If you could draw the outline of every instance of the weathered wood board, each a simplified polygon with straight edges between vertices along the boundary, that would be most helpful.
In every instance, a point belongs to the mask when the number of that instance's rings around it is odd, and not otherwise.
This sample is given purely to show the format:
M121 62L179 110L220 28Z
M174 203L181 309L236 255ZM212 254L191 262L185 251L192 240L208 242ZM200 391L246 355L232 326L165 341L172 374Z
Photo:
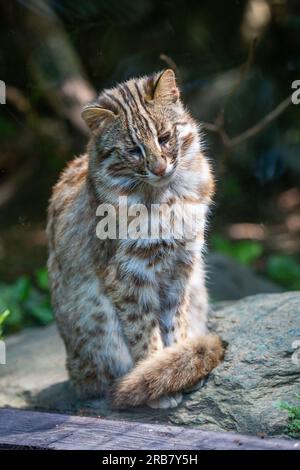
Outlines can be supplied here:
M0 449L24 449L28 448L62 450L134 450L138 449L149 450L210 450L214 449L223 450L231 449L242 450L260 450L275 449L300 450L300 442L287 439L270 438L266 439L252 436L244 436L232 433L220 433L178 426L142 424L143 423L112 420L99 418L83 417L60 414L3 408L0 412Z

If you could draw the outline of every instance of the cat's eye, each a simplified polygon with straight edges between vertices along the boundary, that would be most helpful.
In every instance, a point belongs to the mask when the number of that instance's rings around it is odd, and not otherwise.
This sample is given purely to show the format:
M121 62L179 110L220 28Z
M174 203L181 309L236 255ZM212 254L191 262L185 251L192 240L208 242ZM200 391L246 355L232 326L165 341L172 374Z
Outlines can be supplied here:
M140 158L142 155L142 151L140 147L139 146L135 146L137 147L134 147L128 150L128 154L132 156Z
M160 145L165 145L169 142L171 135L170 133L166 133L158 137L158 141Z

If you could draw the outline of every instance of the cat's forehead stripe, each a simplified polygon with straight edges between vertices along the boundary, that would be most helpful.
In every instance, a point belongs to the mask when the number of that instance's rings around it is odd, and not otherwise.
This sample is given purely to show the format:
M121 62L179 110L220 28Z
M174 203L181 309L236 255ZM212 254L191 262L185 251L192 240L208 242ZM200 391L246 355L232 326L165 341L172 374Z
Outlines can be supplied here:
M106 95L108 97L114 102L118 105L119 109L121 109L123 112L126 125L126 126L129 130L130 126L129 117L128 115L126 106L112 93L114 92L107 92ZM129 132L128 134L130 139L133 145L137 144L136 143L131 134Z
M149 112L147 112L147 119L144 115L139 96L135 97L133 91L128 87L127 83L124 83L124 88L126 91L126 95L128 98L128 105L130 108L130 103L133 103L136 112L135 117L140 117L140 120L142 120L150 136L153 132L153 129L150 128L149 120L150 116ZM133 112L132 107L131 110ZM135 99L138 98L138 100Z
M135 98L133 91L129 87L127 83L122 83L118 88L122 96L125 105L129 110L131 117L132 124L136 135L138 134L137 129L144 134L148 135L152 135L155 129L151 129L149 123L150 117L149 112L145 118L141 105L138 104L140 100L137 95ZM136 129L134 123L138 124Z
M149 114L149 112L146 107L144 103L144 101L141 90L140 89L137 82L135 80L134 84L137 94L139 98L139 101L146 114Z
M137 141L135 133L133 132L134 126L132 119L132 115L130 112L126 99L124 99L124 93L120 87L120 85L118 88L106 93L106 97L107 96L118 105L119 109L122 110L125 121L126 127L131 132L127 132L132 144L135 145L137 144ZM120 93L119 97L115 96L117 91Z
M132 81L127 82L123 82L116 87L110 90L105 90L100 99L100 104L102 100L108 99L112 103L121 111L124 117L126 128L129 130L128 135L132 144L138 142L141 138L156 135L157 131L157 125L155 123L150 111L145 105L145 100L143 96L145 92L142 82Z

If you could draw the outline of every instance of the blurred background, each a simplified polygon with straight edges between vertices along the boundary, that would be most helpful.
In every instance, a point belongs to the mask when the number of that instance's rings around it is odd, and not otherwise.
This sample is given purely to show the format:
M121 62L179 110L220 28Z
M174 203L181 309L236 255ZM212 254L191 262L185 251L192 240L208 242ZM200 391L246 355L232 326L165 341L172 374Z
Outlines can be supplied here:
M136 75L144 75L170 66L176 71L183 97L195 117L202 122L206 135L207 152L216 172L217 191L208 234L209 258L209 283L212 301L237 299L250 294L300 289L300 106L291 103L292 82L300 79L300 3L296 0L145 0L12 0L0 4L0 79L6 84L6 104L0 104L0 313L9 308L11 314L0 317L0 332L9 334L29 325L45 325L52 321L46 268L47 244L45 233L46 211L52 187L66 162L84 151L87 140L87 131L80 117L80 108L103 88Z

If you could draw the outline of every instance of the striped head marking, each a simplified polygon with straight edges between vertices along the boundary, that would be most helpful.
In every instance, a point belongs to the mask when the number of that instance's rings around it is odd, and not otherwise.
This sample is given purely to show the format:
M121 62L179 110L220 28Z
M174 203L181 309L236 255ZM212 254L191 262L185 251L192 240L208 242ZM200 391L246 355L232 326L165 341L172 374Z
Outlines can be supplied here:
M121 182L126 177L131 184L149 184L155 186L166 185L173 177L177 170L183 151L189 150L193 140L198 141L197 126L185 110L181 102L174 72L170 68L163 72L152 76L129 80L101 93L95 102L89 104L82 110L82 116L91 131L90 154L92 160L91 165L94 172L101 167L102 177L107 176Z

